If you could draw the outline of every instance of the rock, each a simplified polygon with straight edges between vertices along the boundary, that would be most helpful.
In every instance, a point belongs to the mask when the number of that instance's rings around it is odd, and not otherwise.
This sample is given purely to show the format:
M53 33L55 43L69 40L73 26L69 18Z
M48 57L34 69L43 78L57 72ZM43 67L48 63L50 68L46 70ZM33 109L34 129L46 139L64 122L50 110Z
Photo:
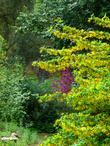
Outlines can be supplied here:
M12 133L11 136L7 137L3 137L2 136L1 141L6 142L11 141L15 141L16 142L19 138L18 134L16 133Z

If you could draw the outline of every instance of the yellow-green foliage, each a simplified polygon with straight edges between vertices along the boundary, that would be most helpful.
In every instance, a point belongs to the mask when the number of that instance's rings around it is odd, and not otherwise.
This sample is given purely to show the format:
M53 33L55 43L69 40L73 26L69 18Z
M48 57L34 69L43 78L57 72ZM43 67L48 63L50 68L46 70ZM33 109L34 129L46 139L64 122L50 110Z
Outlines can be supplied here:
M107 145L105 146L110 146L110 43L109 45L110 37L110 33L105 31L90 31L80 30L68 26L64 26L62 32L58 30L54 30L53 34L60 39L68 39L66 40L74 41L75 45L70 48L63 48L62 50L58 50L46 48L42 48L40 52L45 51L52 55L56 55L55 59L45 62L46 61L34 62L33 64L38 66L41 68L46 70L50 72L54 72L59 71L68 67L70 67L74 69L75 82L80 86L76 87L73 87L66 97L67 103L73 107L74 113L69 114L65 115L62 115L62 117L56 121L56 125L60 126L61 128L58 133L47 139L41 146L97 146L101 145L102 146ZM94 22L98 25L110 29L110 19L105 16L101 19L93 16L88 20Z

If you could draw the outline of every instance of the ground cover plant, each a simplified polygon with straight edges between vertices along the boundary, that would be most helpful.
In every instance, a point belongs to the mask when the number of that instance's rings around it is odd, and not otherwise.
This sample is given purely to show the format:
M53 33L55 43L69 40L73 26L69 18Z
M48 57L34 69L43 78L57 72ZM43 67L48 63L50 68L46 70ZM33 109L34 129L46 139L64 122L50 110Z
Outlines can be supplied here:
M17 141L15 143L14 141L10 141L6 142L0 141L0 145L2 146L6 145L7 146L26 146L28 145L37 143L38 139L38 135L36 131L30 128L29 130L29 128L25 128L20 126L16 126L18 125L15 123L0 122L0 138L3 137L8 137L9 135L9 138L12 133L16 133L18 136L19 137Z
M73 107L73 113L67 114L63 114L61 118L56 121L55 125L59 129L57 133L51 137L46 140L41 146L79 146L92 145L90 146L99 145L109 145L110 141L110 124L109 126L110 118L110 45L109 43L110 39L110 35L109 31L110 27L110 20L106 15L102 19L97 17L92 16L88 21L94 23L102 28L102 31L96 30L86 30L82 29L80 30L73 27L67 26L63 26L62 30L55 27L53 28L51 33L59 39L71 40L69 41L73 42L74 40L74 44L72 47L68 48L63 47L62 49L46 48L45 47L41 48L41 52L45 52L56 57L52 59L47 61L39 61L33 62L33 65L41 68L52 73L60 72L66 69L71 68L74 70L72 72L75 77L75 81L77 84L77 86L73 84L73 87L71 87L71 91L66 94L65 93L60 96L58 100L62 100L66 99L67 103ZM50 95L46 95L42 96L41 100L50 100L54 97L54 93Z

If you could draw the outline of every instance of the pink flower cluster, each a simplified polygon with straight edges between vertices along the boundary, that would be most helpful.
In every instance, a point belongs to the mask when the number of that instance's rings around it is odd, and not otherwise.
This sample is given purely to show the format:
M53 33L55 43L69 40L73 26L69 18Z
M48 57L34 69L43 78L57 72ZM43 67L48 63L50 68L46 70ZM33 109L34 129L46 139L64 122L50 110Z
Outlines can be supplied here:
M58 91L62 92L63 93L67 93L71 90L71 86L74 81L74 78L71 72L70 68L66 68L66 69L61 71L61 79L59 80L54 80L53 88L57 90Z

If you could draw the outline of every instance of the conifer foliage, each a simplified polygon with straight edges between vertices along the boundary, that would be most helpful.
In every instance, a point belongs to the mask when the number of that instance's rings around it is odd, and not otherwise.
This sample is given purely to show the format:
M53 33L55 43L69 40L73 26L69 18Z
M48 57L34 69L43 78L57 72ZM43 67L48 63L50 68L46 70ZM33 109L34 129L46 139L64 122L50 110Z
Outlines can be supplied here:
M46 61L33 62L33 65L37 66L51 73L53 73L64 70L67 68L73 68L73 73L75 77L75 81L79 86L73 86L71 90L66 96L62 94L66 99L67 103L73 107L74 112L69 114L64 114L60 119L56 120L56 126L60 127L57 133L51 137L46 140L41 146L80 146L91 145L89 146L101 145L101 146L110 144L110 35L109 31L105 31L110 29L110 20L106 15L102 19L92 16L88 21L100 26L104 31L92 30L85 30L81 29L81 30L69 26L65 26L60 30L53 28L51 33L59 39L68 40L75 43L73 47L67 48L63 48L58 50L51 48L41 48L41 52L45 51L50 55L55 56L53 59ZM50 97L46 95L47 99Z

